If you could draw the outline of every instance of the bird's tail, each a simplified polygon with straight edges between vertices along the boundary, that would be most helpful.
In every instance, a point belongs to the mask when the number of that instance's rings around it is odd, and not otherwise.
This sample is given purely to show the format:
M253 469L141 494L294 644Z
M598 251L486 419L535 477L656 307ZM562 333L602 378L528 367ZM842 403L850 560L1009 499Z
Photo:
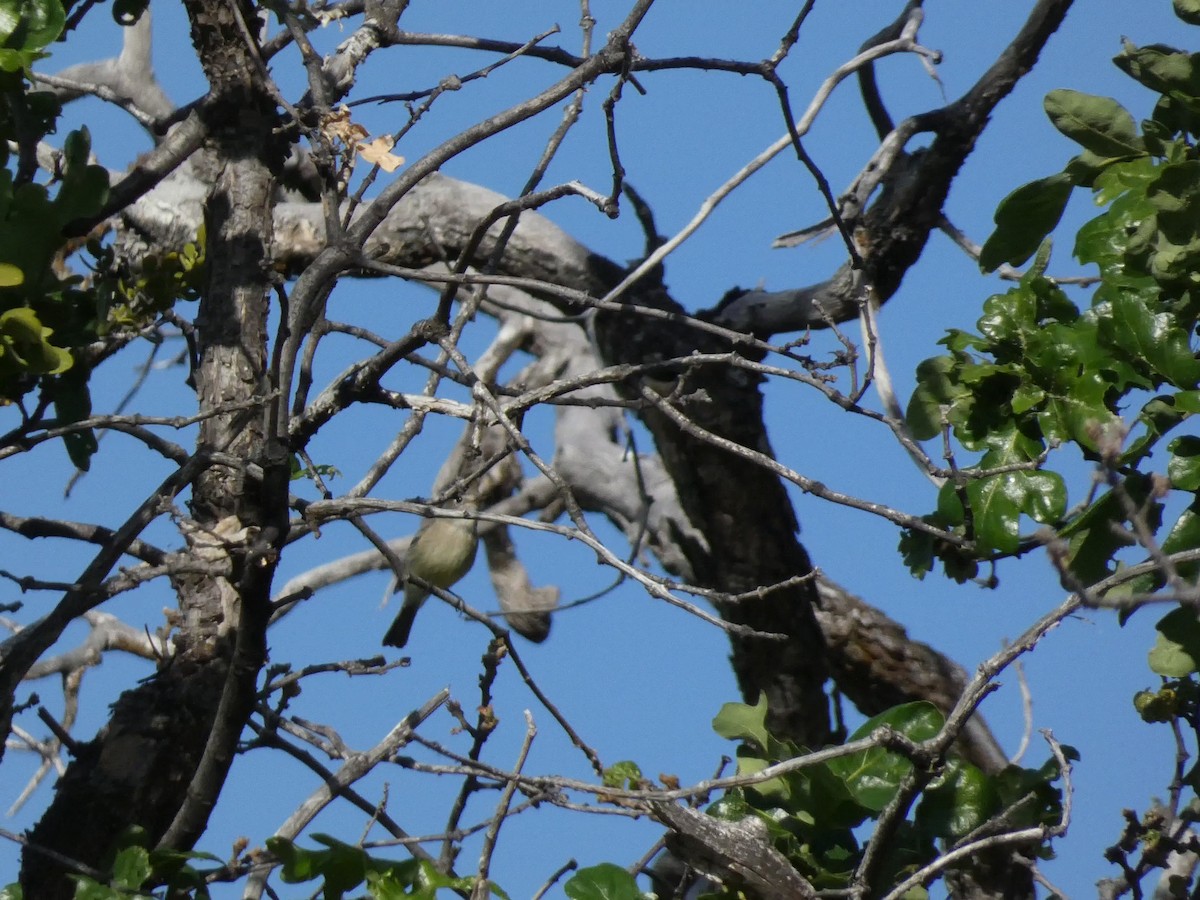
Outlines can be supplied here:
M398 648L403 648L407 642L418 611L421 603L411 603L406 600L402 605L400 610L389 629L384 636L382 641L382 645Z

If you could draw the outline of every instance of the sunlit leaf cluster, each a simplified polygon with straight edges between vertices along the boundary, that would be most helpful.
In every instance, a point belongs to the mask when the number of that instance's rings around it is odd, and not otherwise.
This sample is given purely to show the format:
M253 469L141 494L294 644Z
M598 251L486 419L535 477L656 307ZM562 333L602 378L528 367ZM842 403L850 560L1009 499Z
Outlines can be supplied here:
M987 270L1034 261L1013 288L987 299L975 333L953 330L941 341L948 353L922 362L908 410L908 423L918 440L950 436L959 447L980 455L968 465L961 459L939 494L937 508L927 520L963 536L966 548L912 532L902 539L902 550L915 574L924 575L938 559L958 581L976 576L980 561L1021 553L1035 542L1021 531L1026 520L1047 527L1067 544L1066 565L1079 582L1089 585L1117 570L1117 553L1132 541L1122 527L1132 516L1156 533L1163 523L1163 502L1169 488L1192 493L1199 487L1196 438L1176 432L1200 407L1200 363L1193 348L1200 315L1200 93L1200 56L1158 45L1138 47L1127 42L1114 62L1122 71L1159 95L1150 117L1141 122L1114 100L1063 89L1047 96L1044 109L1055 127L1082 148L1061 173L1027 184L1006 197L995 214L996 229L982 249L981 264ZM1095 266L1099 277L1087 304L1077 304L1046 275L1050 254L1049 236L1076 188L1088 188L1104 211L1079 230L1073 250L1078 261ZM1054 467L1054 450L1069 445L1107 472L1104 485L1069 512L1066 484ZM1174 552L1199 546L1195 507L1191 503L1161 538L1163 550ZM1169 482L1150 469L1152 453L1164 451ZM1134 585L1140 591L1152 590L1162 582L1148 575Z
M914 762L900 752L878 746L792 771L728 793L709 807L709 814L735 823L751 815L764 823L776 848L818 889L844 889L852 883L874 834L873 828L890 807L907 796L913 804L910 814L888 824L891 833L880 838L885 854L874 884L894 884L931 862L945 846L976 832L1001 814L1009 828L1055 823L1061 815L1061 792L1053 784L1061 775L1053 759L1036 771L1011 765L992 776L954 754L927 771L915 772ZM728 702L714 721L714 728L724 737L742 742L738 752L738 774L755 776L776 763L803 756L803 749L770 733L767 727L765 701L756 706ZM918 746L937 737L945 723L944 715L931 704L919 702L898 706L867 720L848 739L848 743L871 738L883 728ZM1048 858L1053 855L1047 844L1038 850Z
M68 134L62 142L61 152L48 159L38 144L55 132L60 106L56 96L33 88L28 68L67 27L64 5L56 0L0 0L0 153L0 403L21 403L35 391L39 410L53 406L58 425L75 423L92 414L89 384L91 361L81 350L114 328L138 328L180 299L197 297L204 262L203 237L165 259L147 259L138 274L118 273L111 268L112 252L96 234L85 241L75 237L101 212L109 195L109 172L92 159L90 136L85 128ZM63 435L66 448L74 465L86 470L97 443L91 429L78 428ZM87 280L71 270L69 260L84 243L98 262ZM131 25L145 9L145 0L114 4L113 15L120 22Z
M981 250L984 270L1033 263L1012 289L987 299L975 333L952 331L941 342L949 352L920 364L907 418L915 436L982 455L973 465L956 464L927 520L962 537L959 543L911 531L902 538L901 549L914 573L923 576L938 561L958 581L977 576L979 563L1047 544L1064 580L1087 602L1116 605L1126 617L1146 603L1182 601L1161 618L1147 664L1160 683L1135 693L1133 706L1144 721L1170 724L1181 749L1185 734L1200 735L1200 625L1193 596L1200 571L1200 443L1191 418L1200 411L1200 363L1196 348L1200 304L1200 55L1157 44L1140 47L1126 41L1114 63L1157 97L1148 118L1140 121L1114 99L1066 90L1053 91L1044 108L1054 126L1082 148L1063 171L1018 188L1002 201L995 215L996 229ZM1072 253L1098 276L1086 303L1075 304L1046 274L1053 231L1074 191L1088 189L1102 212L1078 230ZM1176 848L1156 807L1139 816L1128 810L1122 839L1105 854L1133 884ZM1172 786L1170 814L1182 829L1200 820L1200 769L1180 767ZM1096 479L1069 509L1064 480L1053 468L1062 447L1095 464ZM1200 1L1174 0L1175 12L1187 23L1200 25ZM1038 534L1021 535L1023 517L1046 526Z

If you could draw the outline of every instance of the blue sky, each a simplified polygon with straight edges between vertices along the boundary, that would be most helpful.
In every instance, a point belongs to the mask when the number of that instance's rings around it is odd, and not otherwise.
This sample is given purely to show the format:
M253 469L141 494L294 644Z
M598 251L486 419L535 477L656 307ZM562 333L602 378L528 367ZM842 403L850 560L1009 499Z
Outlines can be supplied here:
M721 633L628 587L557 618L549 642L523 651L536 677L607 764L631 758L650 776L671 772L686 783L709 777L733 747L711 732L712 715L737 694ZM1120 835L1122 807L1144 809L1169 780L1173 750L1167 730L1141 724L1129 698L1154 680L1144 662L1156 616L1148 611L1120 630L1108 614L1089 613L1064 622L1023 664L1033 702L1034 740L1025 763L1037 766L1046 755L1039 727L1079 748L1075 822L1044 872L1068 894L1090 894L1096 879L1115 874L1100 855ZM1041 96L1058 86L1115 96L1140 118L1152 100L1110 64L1122 38L1195 47L1198 33L1173 18L1168 0L1143 0L1135 4L1078 4L1034 71L1000 107L948 199L949 218L978 242L987 236L995 204L1014 186L1060 169L1073 150L1041 113ZM909 577L896 551L897 529L881 519L796 496L804 543L822 570L970 669L1063 599L1050 565L1036 557L1002 567L997 591ZM674 234L711 191L783 132L774 91L752 78L714 73L640 75L646 96L627 90L616 123L628 177L654 207L660 232ZM708 308L731 286L783 288L819 281L840 261L837 241L794 250L771 250L772 237L824 218L823 204L804 168L784 153L721 206L710 222L667 261L666 285L688 309ZM352 746L369 747L397 720L445 685L471 711L486 633L431 603L416 624L412 666L380 679L314 678L296 704L295 713L331 722ZM766 395L773 445L781 461L838 490L921 514L933 508L933 490L885 433L791 387L772 386ZM902 398L911 390L913 371L947 327L971 328L987 295L1001 289L943 236L934 236L923 259L881 314L887 357ZM514 897L527 896L564 861L628 863L646 851L660 832L652 823L542 809L516 818L504 830L492 875ZM69 469L58 447L6 463L6 510L117 523L164 474L114 435L68 501L58 500ZM655 7L633 41L646 56L694 54L755 59L770 55L796 11L792 2L664 1ZM288 617L271 636L273 660L302 664L374 655L393 610L379 609L386 578L374 574L327 592ZM259 845L316 785L307 772L260 750L239 760L203 849L224 857L236 835ZM967 4L930 1L921 39L946 55L938 71L948 98L959 96L1014 33L1031 2L989 0ZM784 70L794 106L802 109L816 84L894 13L899 3L864 0L855 4L819 2ZM413 2L405 27L522 40L559 22L564 33L549 40L577 50L577 2ZM548 64L523 60L442 100L396 151L412 159L469 125L560 77ZM587 766L507 667L496 690L501 723L487 758L510 765L523 734L522 709L531 708L540 728L526 771L588 777ZM853 84L847 81L821 115L806 145L836 191L848 184L875 146ZM444 172L507 193L519 188L559 118L554 114L534 120L445 165ZM363 70L364 94L431 86L451 71L462 75L491 59L461 52L394 50ZM519 540L536 583L559 583L568 602L612 580L584 547L532 535ZM347 286L333 300L338 314L396 330L430 313L433 295L379 281ZM610 85L592 88L585 111L547 182L575 179L605 191L610 178L600 105ZM318 460L341 468L348 486L400 427L394 413L358 415L314 447ZM594 250L621 261L641 254L642 235L631 214L612 223L580 199L568 199L544 212ZM201 91L185 28L175 4L156 5L156 65L172 99L184 103ZM392 769L391 810L412 833L437 832L454 782ZM942 103L941 89L912 57L896 57L879 67L884 93L896 117ZM78 736L88 737L103 723L108 702L150 667L114 656L87 677ZM425 495L454 430L434 427L383 487L390 498ZM0 534L5 569L67 579L82 560L69 546L29 544ZM147 144L93 102L69 117L91 123L100 161L116 169ZM1015 750L1024 728L1016 675L1009 671L984 711L1007 750ZM102 6L84 27L85 39L54 53L45 70L110 51L118 37ZM363 547L355 534L335 527L284 563L283 577ZM155 373L140 402L146 412L174 412L191 401L177 369ZM172 597L161 584L113 605L128 620L157 626ZM1050 271L1071 275L1070 232L1093 213L1079 196L1069 211ZM117 359L97 392L97 410L112 408L138 360ZM314 828L354 841L365 823L357 812L329 811ZM355 110L372 131L398 127L405 111L396 105ZM0 804L9 806L28 774L10 751ZM460 587L475 606L492 608L482 565ZM592 4L602 38L627 4L598 0ZM286 94L299 96L294 55L273 62ZM45 786L8 828L27 828L50 797ZM453 723L444 713L427 725L428 737L454 744ZM1086 493L1091 473L1077 465L1069 470L1072 500ZM375 523L387 536L409 532L414 523L400 517ZM814 357L835 350L831 335L814 336ZM534 420L531 430L549 457L549 429ZM53 709L57 684L32 685ZM25 616L35 616L48 598L26 597ZM0 873L15 856L0 843ZM476 850L472 844L460 861L469 870ZM334 25L321 46L344 37ZM481 804L466 821L487 816Z

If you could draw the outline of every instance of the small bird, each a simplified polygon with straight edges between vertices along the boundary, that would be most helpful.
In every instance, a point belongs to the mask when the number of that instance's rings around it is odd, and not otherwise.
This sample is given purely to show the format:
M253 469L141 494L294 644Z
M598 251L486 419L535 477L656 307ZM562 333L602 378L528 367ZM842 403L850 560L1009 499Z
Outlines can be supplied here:
M429 518L422 523L409 546L405 560L406 568L405 596L400 610L383 639L383 645L402 648L406 645L417 613L430 592L411 579L412 575L442 590L448 589L466 575L474 563L478 545L477 522L472 518Z

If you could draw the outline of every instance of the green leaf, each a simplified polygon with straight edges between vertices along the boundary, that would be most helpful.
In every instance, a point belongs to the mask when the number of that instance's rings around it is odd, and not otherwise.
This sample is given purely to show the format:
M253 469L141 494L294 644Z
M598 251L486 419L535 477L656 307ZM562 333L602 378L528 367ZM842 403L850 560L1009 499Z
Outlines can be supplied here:
M141 888L152 875L152 870L149 851L143 847L131 846L124 849L118 854L113 866L112 877L114 886L133 891Z
M1153 398L1144 404L1137 418L1144 431L1130 442L1121 457L1121 462L1125 464L1136 465L1155 448L1160 439L1184 421L1192 414L1186 407L1194 402L1195 391L1185 391L1170 395L1161 395Z
M1102 275L1117 274L1123 266L1126 251L1146 232L1154 229L1155 211L1142 190L1129 192L1115 199L1107 211L1084 225L1077 234L1074 249L1075 256L1083 263L1093 262L1099 265Z
M779 805L788 815L811 826L814 830L835 835L857 827L869 817L871 810L855 794L844 775L828 765L820 765L787 776L789 789ZM761 784L747 789L748 796L753 799L758 795Z
M1149 157L1117 161L1105 167L1103 171L1097 175L1093 187L1096 206L1107 206L1114 202L1117 198L1130 191L1144 193L1146 188L1158 175L1160 170L1155 160Z
M1200 621L1194 609L1187 607L1180 607L1167 614L1156 625L1158 635L1155 646L1148 654L1149 664L1152 671L1166 677L1183 678L1200 670Z
M61 224L44 185L33 183L26 183L18 186L12 191L10 204L0 217L0 259L18 265L26 275L25 282L32 290L48 279L50 265L62 245Z
M912 576L922 580L931 569L935 560L941 561L946 576L961 584L973 579L978 575L978 563L968 550L923 530L902 529L899 548ZM951 526L938 514L922 516L922 520L937 528L951 531L959 535L964 533L962 526ZM944 500L945 494L939 492L939 502L946 502L948 510L950 501Z
M1133 699L1134 707L1144 722L1151 723L1168 723L1181 714L1178 692L1165 684L1157 693L1143 690L1136 692Z
M75 423L90 416L92 407L86 367L79 367L60 377L54 387L53 392L56 414L63 424ZM90 460L99 447L92 428L70 431L63 436L64 444L72 463L83 472L90 469Z
M423 895L414 891L410 893L409 889L412 885L412 878L406 878L395 870L385 872L368 872L366 880L367 896L374 900L401 900Z
M1010 765L991 778L999 799L999 808L1006 809L1024 800L1016 809L1009 813L1009 820L1015 828L1058 822L1061 815L1061 792L1052 784L1062 776L1056 760L1051 759L1038 770L1028 769ZM1068 760L1078 759L1078 752L1064 744L1061 749ZM1032 797L1031 801L1024 798Z
M364 881L370 860L363 848L345 843L328 835L314 833L313 840L326 845L329 849L322 853L322 862L320 874L324 877L324 892L327 900L335 900Z
M100 884L93 879L83 876L71 875L71 880L75 882L75 891L73 895L74 900L128 900L127 892L117 890L109 886Z
M1128 351L1135 360L1144 360L1164 380L1183 389L1193 389L1200 378L1200 364L1191 348L1187 332L1179 326L1173 315L1161 310L1161 301L1156 290L1140 291L1125 290L1117 292L1112 304L1114 336L1119 346Z
M1200 499L1195 499L1189 507L1182 512L1162 542L1162 551L1167 554L1174 554L1200 548ZM1197 572L1200 572L1200 563L1192 562L1176 563L1176 569L1180 576L1188 581L1195 581Z
M1200 390L1190 390L1177 392L1171 399L1174 406L1184 413L1193 414L1200 413Z
M902 529L899 540L898 549L901 554L904 565L909 569L911 575L919 580L923 580L925 576L932 570L934 559L934 537L923 530L911 529Z
M0 313L0 361L10 358L19 368L34 374L59 374L69 369L73 362L70 352L53 345L47 340L52 330L43 326L35 312L30 308L19 307Z
M1087 150L1085 150L1076 156L1070 159L1063 171L1070 177L1073 184L1082 187L1092 187L1096 179L1112 165L1120 161L1109 157L1100 156Z
M982 315L977 322L980 332L994 344L1008 341L1017 342L1036 327L1037 311L1037 299L1033 291L1026 285L1022 284L1002 294L995 294L985 300Z
M910 399L905 415L910 430L915 440L920 441L929 440L941 434L946 411L945 405L936 398L927 386L919 384Z
M1035 471L1014 473L1024 497L1020 510L1034 520L1043 524L1050 524L1058 521L1066 513L1067 492L1064 480L1058 473L1049 471Z
M991 272L1004 263L1020 266L1035 253L1046 237L1059 222L1074 186L1070 177L1063 172L1020 186L1001 201L994 216L996 228L982 246L979 263L984 272Z
M925 359L918 366L916 372L917 387L910 400L906 414L910 429L917 440L928 440L939 435L951 407L970 398L971 392L960 380L960 374L955 358L947 355Z
M60 35L65 24L65 13L61 0L0 0L0 47L9 50L27 52L40 50L52 42Z
M451 879L436 870L428 861L412 859L397 862L372 859L365 878L368 896L375 900L391 900L416 896L434 898L438 886L448 887L452 890L460 887L459 883L444 885L445 881L461 882L465 879ZM467 879L466 892L470 893L471 883Z
M1190 160L1182 163L1166 165L1159 170L1157 178L1146 187L1146 197L1158 212L1157 221L1164 238L1174 244L1186 247L1194 253L1192 245L1200 228L1200 161Z
M865 808L879 813L895 795L900 783L912 768L911 762L900 754L877 747L851 755L831 760L828 764L829 770L842 780L852 797ZM921 701L897 706L868 720L850 737L850 741L867 738L879 727L889 727L918 744L936 736L944 723L944 715L932 704Z
M1122 520L1122 512L1115 497L1109 492L1095 502L1060 533L1068 539L1069 550L1068 562L1071 572L1085 584L1091 584L1109 574L1113 555L1121 548L1128 545L1129 540L1112 525Z
M1194 25L1200 25L1200 0L1173 0L1173 6L1175 14L1186 23Z
M1022 383L1013 394L1011 401L1011 406L1014 414L1019 415L1037 407L1046 399L1046 393L1042 388L1028 383Z
M604 863L579 870L563 887L564 893L572 900L643 900L645 895L638 889L636 881L625 869L610 863Z
M962 525L965 521L965 513L958 486L951 480L946 480L939 489L937 497L937 516L945 523L952 526Z
M1179 515L1162 541L1161 550L1164 554L1170 555L1200 548L1200 499L1196 499ZM1162 587L1165 582L1165 573L1156 569L1113 589L1105 595L1111 597L1133 596L1141 594L1150 594ZM1200 562L1181 562L1175 564L1175 569L1180 578L1188 582L1195 582L1200 574ZM1132 614L1131 610L1122 615L1121 624Z
M436 896L440 896L439 891L445 889L461 894L470 894L474 886L475 880L473 876L456 877L440 872L430 860L410 860L405 862L380 864L376 859L370 861L375 871L393 873L398 879L412 884L414 889L411 895L403 894L399 896L416 896L432 900ZM488 889L494 895L507 900L507 895L497 886L489 881Z
M1046 321L1044 316L1039 317L1038 327L1024 336L1024 359L1011 364L1017 369L1025 368L1018 391L1036 386L1048 396L1068 392L1082 372L1102 362L1108 354L1097 346L1098 328L1093 316L1087 315L1068 321Z
M990 779L977 767L956 757L947 760L944 772L931 784L923 795L916 813L917 823L933 837L955 840L965 836L980 826L998 810L998 797Z
M7 287L20 286L24 281L24 274L20 268L13 264L0 262L0 287Z
M1035 434L1027 434L1012 418L1007 401L1011 395L1009 391L1004 397L1004 402L995 405L1004 407L1003 415L997 415L995 420L998 427L992 427L985 441L990 451L979 462L979 469L985 469L1006 466L1011 463L1022 463L1035 461L1045 448L1042 442Z
M48 54L31 51L23 51L0 49L0 72L15 73L29 70L34 63Z
M99 212L107 198L109 187L109 177L106 169L89 163L91 144L89 130L85 127L68 134L64 144L65 171L61 187L54 201L55 212L60 228L77 219L87 217Z
M1040 243L1033 260L1021 279L1022 286L1026 287L1045 282L1045 273L1048 267L1051 254L1052 244L1049 240L1044 240Z
M281 878L288 883L299 883L316 877L319 870L319 857L311 851L302 849L291 840L279 837L269 837L266 841L266 847L282 864Z
M729 822L738 822L750 815L755 815L759 811L750 805L741 789L735 788L728 791L707 807L705 813L719 820Z
M1019 548L1019 521L1023 497L1016 480L1011 473L968 482L966 489L973 521L978 552L985 554L993 550L1003 553L1013 553Z
M70 352L50 342L51 329L43 325L35 311L26 307L18 307L0 313L0 399L14 399L30 389L33 383L29 376L58 375L70 370L75 361Z
M1114 158L1144 154L1144 146L1137 132L1135 122L1131 114L1114 99L1068 90L1053 90L1044 99L1044 108L1055 127L1065 135L1099 156Z
M1171 456L1168 462L1168 473L1173 487L1183 490L1194 491L1200 488L1200 437L1192 436L1182 436L1171 441L1167 446Z
M1196 56L1165 45L1155 44L1139 47L1124 39L1122 52L1112 61L1123 71L1142 84L1154 91L1164 94L1178 92L1186 97L1193 98L1200 96L1200 69Z
M368 868L376 868L363 849L342 842L327 835L315 834L312 839L327 846L326 850L306 850L288 840L280 838L268 838L266 847L282 861L281 878L285 883L301 883L319 878L323 878L323 889L326 900L339 900L345 893L363 882Z
M1105 402L1111 386L1100 371L1086 371L1070 385L1068 393L1063 396L1053 398L1048 405L1053 413L1063 424L1069 438L1089 451L1098 451L1100 437L1121 423L1119 418L1109 410Z
M757 782L753 785L747 787L747 791L752 793L763 803L775 806L786 806L790 809L794 809L793 790L796 780L785 777L776 777ZM741 776L755 776L771 765L777 760L755 755L744 748L740 748L737 755L737 774Z
M766 751L771 745L771 736L766 727L767 703L765 695L760 695L755 707L740 703L725 703L711 724L717 734L729 740L739 740L752 742L760 751Z
M192 896L199 900L208 900L209 896L205 872L194 867L190 863L194 860L201 860L212 863L217 867L222 866L222 860L211 853L196 851L184 851L161 849L149 850L149 866L155 880L165 884L180 896ZM134 840L149 840L144 831L139 829L142 836ZM168 891L168 896L173 896L172 892Z
M636 789L642 785L644 778L639 766L634 762L626 760L619 762L604 770L603 777L603 784L610 788Z

